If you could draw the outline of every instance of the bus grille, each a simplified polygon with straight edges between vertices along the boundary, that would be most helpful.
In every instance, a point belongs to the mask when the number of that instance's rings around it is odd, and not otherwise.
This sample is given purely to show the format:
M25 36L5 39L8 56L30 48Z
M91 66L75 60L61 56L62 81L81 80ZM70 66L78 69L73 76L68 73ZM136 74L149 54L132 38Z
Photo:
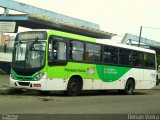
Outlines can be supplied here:
M33 80L33 78L29 78L17 77L18 79L23 80L27 80L25 81L29 80L27 81L32 80Z
M19 82L18 81L19 85L24 86L29 86L30 82Z

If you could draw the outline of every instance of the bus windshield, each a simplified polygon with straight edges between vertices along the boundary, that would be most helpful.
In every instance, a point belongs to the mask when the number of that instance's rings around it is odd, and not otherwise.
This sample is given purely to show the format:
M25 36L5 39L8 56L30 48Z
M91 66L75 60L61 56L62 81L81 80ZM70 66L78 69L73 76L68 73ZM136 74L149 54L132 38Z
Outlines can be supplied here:
M28 69L39 68L43 66L44 66L45 60L45 52L46 42L41 40L31 40L27 41L16 41L14 47L13 57L13 61L12 65L14 68L23 69Z

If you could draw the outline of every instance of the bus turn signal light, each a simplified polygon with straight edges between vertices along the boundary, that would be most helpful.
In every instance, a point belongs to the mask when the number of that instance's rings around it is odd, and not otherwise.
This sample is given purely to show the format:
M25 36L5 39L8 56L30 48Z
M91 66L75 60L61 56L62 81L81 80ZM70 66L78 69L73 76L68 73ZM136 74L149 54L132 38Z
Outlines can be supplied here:
M34 84L34 87L41 87L41 84Z

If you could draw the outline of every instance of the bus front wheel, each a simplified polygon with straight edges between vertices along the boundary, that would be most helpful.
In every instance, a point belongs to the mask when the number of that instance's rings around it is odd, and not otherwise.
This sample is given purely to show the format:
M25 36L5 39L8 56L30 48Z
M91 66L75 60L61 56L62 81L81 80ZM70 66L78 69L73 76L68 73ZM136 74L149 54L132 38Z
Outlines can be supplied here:
M81 90L81 86L79 80L75 77L74 77L70 79L68 83L67 90L67 95L71 96L75 96L79 94Z

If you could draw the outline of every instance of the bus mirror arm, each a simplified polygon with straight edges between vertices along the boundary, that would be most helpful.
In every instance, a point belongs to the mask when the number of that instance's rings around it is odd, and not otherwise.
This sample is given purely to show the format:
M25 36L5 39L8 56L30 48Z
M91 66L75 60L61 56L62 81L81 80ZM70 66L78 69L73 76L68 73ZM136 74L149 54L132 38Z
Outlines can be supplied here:
M157 70L160 70L160 66L159 64Z

